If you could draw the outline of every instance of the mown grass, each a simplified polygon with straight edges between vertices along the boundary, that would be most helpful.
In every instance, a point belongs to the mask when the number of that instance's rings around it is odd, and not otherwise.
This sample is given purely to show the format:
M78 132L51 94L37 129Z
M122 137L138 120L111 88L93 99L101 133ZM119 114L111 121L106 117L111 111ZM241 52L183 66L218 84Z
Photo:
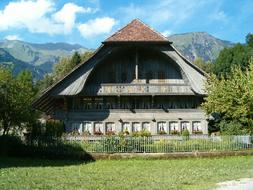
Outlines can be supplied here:
M145 190L150 189L155 189L196 190L213 189L218 182L246 177L253 177L253 156L246 156L244 157L208 158L172 159L174 160L101 160L84 164L76 161L56 161L33 159L0 158L0 189L64 189L115 189L141 189Z

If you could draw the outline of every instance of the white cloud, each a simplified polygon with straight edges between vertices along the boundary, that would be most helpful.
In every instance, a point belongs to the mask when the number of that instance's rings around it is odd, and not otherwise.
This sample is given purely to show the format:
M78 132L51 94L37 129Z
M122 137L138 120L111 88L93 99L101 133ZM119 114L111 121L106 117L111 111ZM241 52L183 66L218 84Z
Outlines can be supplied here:
M166 30L162 32L162 35L166 37L167 37L172 34L172 31L170 30Z
M122 18L122 19L126 19L123 21L128 21L134 18L138 18L142 19L149 24L153 26L163 25L166 23L171 23L172 27L183 23L188 19L192 17L196 12L196 11L202 9L205 4L209 2L209 1L194 0L190 0L186 2L185 0L167 0L165 1L159 1L155 3L148 3L140 5L137 5L131 4L128 6L120 7L116 12L116 14L120 14Z
M45 25L50 25L50 20L44 16L52 11L53 11L53 2L49 0L26 1L22 0L23 1L15 2L11 2L3 9L5 10L0 11L0 30L6 30L10 28L28 28L29 31L34 32L38 32L42 30L41 27Z
M17 35L7 35L7 37L6 35L4 39L9 40L23 40Z
M216 11L208 17L212 20L213 20L226 22L227 20L227 16L224 11L218 10Z
M79 30L81 34L84 38L88 38L96 36L102 34L106 34L110 33L113 27L116 23L116 21L114 18L106 17L100 17L102 18L97 18L93 20L89 20L88 22L81 24L78 26L78 30Z
M70 33L75 25L76 15L78 13L86 13L91 12L91 9L78 6L72 3L67 3L62 7L63 8L56 13L55 5L53 0L19 0L21 1L11 2L2 10L0 10L0 31L7 30L13 28L24 28L28 29L31 33L47 33L51 35L56 34L60 34L62 33L66 34Z
M66 33L70 33L72 30L75 24L76 16L77 13L88 13L92 12L92 9L90 8L86 8L78 6L72 3L66 3L62 8L61 10L57 12L53 15L53 19L58 23L62 23L64 26L64 32Z

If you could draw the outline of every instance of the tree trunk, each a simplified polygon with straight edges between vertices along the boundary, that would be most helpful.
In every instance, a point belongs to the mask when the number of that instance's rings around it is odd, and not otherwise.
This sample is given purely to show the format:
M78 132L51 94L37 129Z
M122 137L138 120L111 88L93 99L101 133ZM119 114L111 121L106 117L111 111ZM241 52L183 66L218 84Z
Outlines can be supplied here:
M8 122L5 120L3 122L3 130L4 128L3 135L4 135L8 134L9 128Z

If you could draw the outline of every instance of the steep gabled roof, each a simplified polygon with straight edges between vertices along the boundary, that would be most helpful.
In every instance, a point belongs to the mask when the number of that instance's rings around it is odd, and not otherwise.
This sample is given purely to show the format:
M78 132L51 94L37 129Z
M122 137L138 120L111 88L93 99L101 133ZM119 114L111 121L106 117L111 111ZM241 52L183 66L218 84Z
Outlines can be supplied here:
M105 40L103 43L122 42L161 42L170 43L170 41L165 37L161 34L139 20L137 19L135 19L132 21L124 27Z

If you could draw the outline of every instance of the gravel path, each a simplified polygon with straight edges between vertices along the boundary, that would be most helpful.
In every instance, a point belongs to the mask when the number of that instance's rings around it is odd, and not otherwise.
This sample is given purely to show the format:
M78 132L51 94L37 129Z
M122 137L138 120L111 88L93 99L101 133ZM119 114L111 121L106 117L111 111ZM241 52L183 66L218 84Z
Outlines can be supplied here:
M245 178L237 180L222 182L217 184L218 186L219 187L215 189L218 190L253 190L253 178Z

